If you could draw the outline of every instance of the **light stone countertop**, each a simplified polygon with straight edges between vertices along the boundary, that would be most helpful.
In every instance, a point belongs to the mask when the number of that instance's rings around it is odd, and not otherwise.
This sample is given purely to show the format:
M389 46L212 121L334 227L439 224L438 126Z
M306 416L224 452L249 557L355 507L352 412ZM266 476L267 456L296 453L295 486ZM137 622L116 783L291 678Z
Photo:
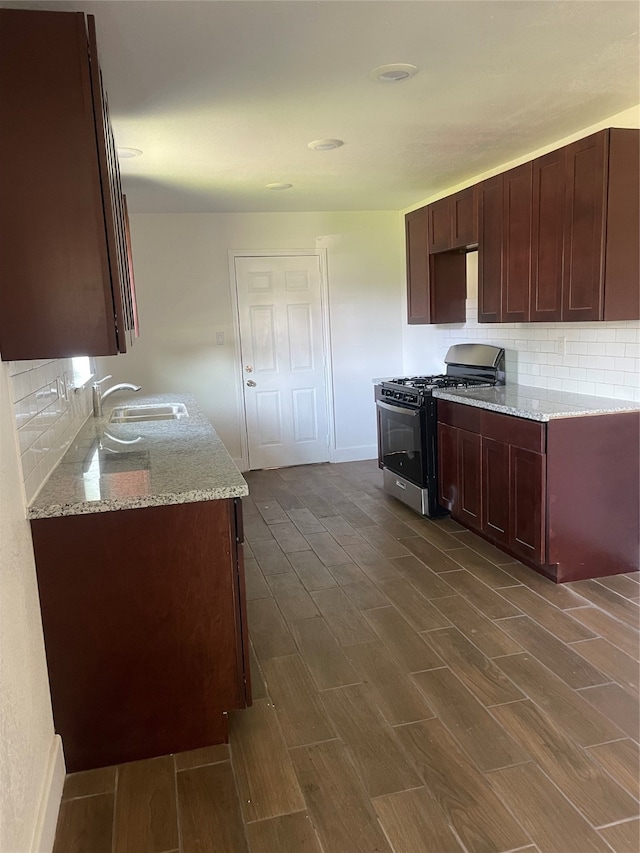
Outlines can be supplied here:
M473 406L501 413L538 421L545 422L555 419L627 412L640 410L640 402L612 399L561 391L507 383L506 385L487 388L450 389L434 390L432 395L439 399Z
M241 497L248 495L248 486L209 421L201 412L194 398L188 394L138 395L117 394L105 403L103 418L89 418L60 462L28 508L27 518L34 519ZM170 404L184 402L190 416L181 419L125 423L109 423L109 416L113 408L125 405Z

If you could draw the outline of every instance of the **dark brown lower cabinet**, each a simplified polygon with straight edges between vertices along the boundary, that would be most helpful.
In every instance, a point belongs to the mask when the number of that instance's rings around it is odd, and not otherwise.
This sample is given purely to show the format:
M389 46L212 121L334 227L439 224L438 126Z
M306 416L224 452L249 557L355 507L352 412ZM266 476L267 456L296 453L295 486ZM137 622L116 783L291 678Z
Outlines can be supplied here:
M251 704L242 540L242 511L240 498L31 520L55 728L62 738L67 770L73 772L206 746L228 740L226 711Z
M640 482L639 473L640 413L632 412L560 419L542 423L445 401L438 401L439 489L440 502L451 511L452 517L516 558L558 582L638 570L640 558Z

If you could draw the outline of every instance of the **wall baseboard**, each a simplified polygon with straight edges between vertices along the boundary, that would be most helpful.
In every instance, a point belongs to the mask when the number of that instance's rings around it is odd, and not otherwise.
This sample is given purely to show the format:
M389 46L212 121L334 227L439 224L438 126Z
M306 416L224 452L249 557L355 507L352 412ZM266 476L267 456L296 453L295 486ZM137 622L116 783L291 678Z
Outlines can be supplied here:
M42 796L38 816L31 846L31 853L51 853L54 845L56 829L65 777L65 765L61 738L56 733L51 747L48 765L42 792Z

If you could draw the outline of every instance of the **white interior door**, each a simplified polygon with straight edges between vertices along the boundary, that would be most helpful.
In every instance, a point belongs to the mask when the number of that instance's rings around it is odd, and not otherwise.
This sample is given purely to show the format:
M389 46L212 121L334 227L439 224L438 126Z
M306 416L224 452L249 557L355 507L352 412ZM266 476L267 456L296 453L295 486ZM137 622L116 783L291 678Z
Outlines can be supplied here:
M235 261L249 462L250 470L323 462L329 459L327 390L324 345L320 258L315 255L236 257Z

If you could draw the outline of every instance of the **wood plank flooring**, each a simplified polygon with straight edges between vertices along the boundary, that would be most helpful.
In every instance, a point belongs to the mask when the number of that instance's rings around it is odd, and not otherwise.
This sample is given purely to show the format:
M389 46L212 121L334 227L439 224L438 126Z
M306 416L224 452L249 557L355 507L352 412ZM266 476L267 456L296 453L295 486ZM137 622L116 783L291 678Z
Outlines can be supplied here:
M449 520L425 520L383 493L376 461L250 472L250 497L245 500L245 548L254 705L230 715L230 743L67 776L53 853L516 853L636 853L640 849L638 676L640 669L640 580L637 573L556 586Z

